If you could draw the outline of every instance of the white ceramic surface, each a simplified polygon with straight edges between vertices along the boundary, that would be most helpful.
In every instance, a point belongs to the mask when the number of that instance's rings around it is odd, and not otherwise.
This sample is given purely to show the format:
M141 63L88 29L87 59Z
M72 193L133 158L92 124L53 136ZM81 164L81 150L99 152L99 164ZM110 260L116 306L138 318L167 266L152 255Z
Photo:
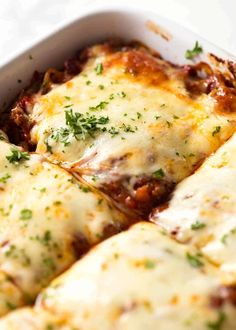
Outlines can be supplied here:
M14 53L16 49L20 50L24 49L40 38L46 35L65 22L75 18L80 14L84 7L92 7L97 4L109 4L114 3L134 5L149 10L154 11L158 14L175 21L202 36L213 43L236 55L236 40L235 36L236 30L236 22L235 18L236 10L236 0L136 0L0 0L0 65Z
M160 52L165 58L173 62L180 63L186 62L184 56L186 49L191 48L197 39L203 47L205 52L212 52L221 57L226 58L233 57L206 41L199 36L185 29L177 24L150 11L145 11L137 6L117 5L110 4L105 6L98 6L98 8L88 8L81 12L78 18L68 24L61 24L61 28L39 43L22 53L17 49L5 60L5 64L0 70L0 94L1 106L6 102L11 101L17 93L23 86L27 84L34 70L44 70L51 66L58 67L62 65L63 61L74 53L78 49L94 42L103 40L111 36L118 36L127 39L136 39L141 41ZM147 28L146 24L149 19L167 30L173 36L169 42L165 40L151 30Z

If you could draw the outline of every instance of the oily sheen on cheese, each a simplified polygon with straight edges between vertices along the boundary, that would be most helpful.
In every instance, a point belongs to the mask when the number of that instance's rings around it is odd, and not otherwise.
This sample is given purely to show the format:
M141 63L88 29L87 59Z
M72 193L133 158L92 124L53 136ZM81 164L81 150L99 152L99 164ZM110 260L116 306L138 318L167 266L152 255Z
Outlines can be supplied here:
M89 47L89 58L83 68L82 72L67 82L60 84L54 84L52 90L44 95L34 95L29 111L31 121L34 125L30 133L32 143L36 145L36 153L46 154L50 161L58 162L84 177L87 181L103 190L116 199L135 209L153 206L171 189L173 185L192 173L197 166L231 136L235 128L235 113L220 108L214 95L200 92L196 95L187 90L184 69L173 66L162 60L151 55L147 50L140 47L136 49L110 50L103 46ZM98 124L94 130L90 127L94 121ZM87 127L83 126L85 120Z
M197 172L182 182L177 186L172 198L167 209L162 212L157 212L153 217L153 221L162 226L179 241L188 244L192 244L198 247L203 254L219 267L227 281L236 283L236 259L235 255L236 241L236 196L235 192L236 182L236 135L235 135L212 156L207 160Z
M40 155L24 153L26 158L14 163L12 158L13 150L21 150L5 141L0 141L0 276L0 315L20 305L28 303L36 297L37 293L59 274L66 269L86 251L92 245L120 230L127 223L127 219L117 210L100 194L75 179L65 171L57 166L46 162Z
M174 329L179 330L189 329L194 330L212 329L220 323L220 330L230 330L235 328L235 312L233 307L226 302L217 307L211 306L211 299L217 293L220 283L213 268L200 256L201 265L196 266L189 256L196 256L196 251L189 249L168 237L154 224L146 223L139 223L127 232L118 235L101 244L64 274L57 279L42 293L33 309L23 309L11 314L0 322L1 329L15 330L19 324L23 324L25 330L59 329L102 330L170 330Z

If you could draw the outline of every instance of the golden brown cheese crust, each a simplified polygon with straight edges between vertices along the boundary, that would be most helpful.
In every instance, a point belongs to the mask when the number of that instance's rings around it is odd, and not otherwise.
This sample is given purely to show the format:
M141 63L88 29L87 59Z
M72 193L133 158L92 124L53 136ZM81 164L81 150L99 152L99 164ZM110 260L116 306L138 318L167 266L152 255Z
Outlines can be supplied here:
M212 65L202 62L192 65L178 66L164 60L156 53L137 43L128 44L110 42L90 47L78 53L75 58L67 60L61 72L51 68L44 74L36 73L29 88L22 92L10 113L10 117L0 126L10 135L10 140L30 151L37 151L18 169L12 166L10 179L5 170L6 154L2 153L4 160L0 165L0 196L0 217L5 218L0 229L0 315L6 314L10 309L27 304L28 298L34 299L37 294L49 281L72 265L77 259L93 245L127 227L133 221L114 207L106 198L91 187L97 188L118 202L119 207L133 215L147 217L154 207L159 205L159 212L171 212L172 207L168 203L169 194L179 182L189 176L214 152L235 133L236 105L236 71L233 62L225 62L211 55ZM228 273L228 258L234 248L234 241L227 237L230 249L220 249L223 262L216 258L214 247L208 251L201 250L201 243L190 247L178 244L152 224L140 224L131 230L105 242L53 283L39 299L36 307L17 311L0 322L0 329L16 329L20 323L24 329L84 329L121 330L145 328L149 330L184 329L188 326L195 330L209 329L234 330L236 296L235 281L222 275L220 267L224 267L225 258ZM34 218L22 226L21 211L23 216ZM48 198L42 197L45 187L41 187L41 182L45 182ZM10 148L9 144L0 141L6 150ZM168 220L164 220L163 227L168 227ZM29 202L34 206L32 210L27 206ZM213 209L221 207L217 201ZM26 182L24 187L20 184L20 180ZM61 196L62 202L55 197ZM116 256L121 252L122 258Z
M154 224L146 223L139 223L126 232L119 234L96 247L86 256L65 273L53 282L38 298L36 305L33 309L24 309L10 315L0 322L1 329L15 330L19 323L24 324L26 330L34 329L41 330L50 325L52 329L109 330L158 330L170 329L183 330L187 328L193 330L211 329L234 330L235 309L230 298L236 293L234 288L219 288L221 282L217 275L217 271L201 256L197 255L196 250L187 248L171 239Z
M196 246L211 262L219 267L219 271L225 282L235 286L236 282L236 259L235 255L236 241L236 196L235 192L236 178L236 135L234 134L217 152L207 159L199 169L191 176L187 178L177 185L167 208L153 212L151 220L159 225L164 227L172 237L185 244Z
M147 215L153 207L163 202L176 183L192 173L208 155L213 152L232 135L235 129L234 96L234 76L229 69L225 75L218 69L214 69L204 62L193 66L179 67L166 62L143 46L137 45L127 46L104 44L94 46L81 53L74 63L79 73L69 80L67 71L57 74L51 68L43 79L52 83L45 89L46 81L39 93L23 96L12 111L12 117L15 123L23 127L23 135L28 136L30 145L36 145L36 152L44 154L51 161L60 163L108 194L121 204L139 214ZM196 147L196 139L199 143Z
M0 316L11 310L34 300L37 294L54 278L69 267L95 244L108 237L124 229L131 221L100 193L76 179L71 175L56 165L48 163L39 155L27 153L5 141L0 141L1 153L0 158L0 280Z

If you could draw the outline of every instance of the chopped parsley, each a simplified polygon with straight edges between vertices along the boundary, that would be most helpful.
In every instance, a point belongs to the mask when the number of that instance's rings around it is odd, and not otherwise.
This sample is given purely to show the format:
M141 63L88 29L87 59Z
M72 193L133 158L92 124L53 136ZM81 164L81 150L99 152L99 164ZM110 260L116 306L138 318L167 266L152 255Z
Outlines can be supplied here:
M212 133L212 136L214 136L220 132L221 128L221 126L216 126Z
M194 230L198 230L203 228L206 227L206 224L202 223L197 220L196 222L191 225L191 229Z
M106 127L103 127L109 123L109 118L103 116L97 117L88 113L84 114L78 112L74 113L71 108L70 110L65 111L65 118L67 127L57 129L49 136L57 142L62 142L66 147L70 142L69 140L72 135L76 140L84 140L88 137L94 137L95 133L102 131L106 131Z
M153 172L152 176L157 179L160 179L164 177L165 175L165 174L162 168L159 169L154 172Z
M121 127L120 125L120 130L121 128L124 132L128 132L133 133L137 130L137 127L134 128L130 125L126 125L124 122Z
M78 185L79 189L83 192L86 193L91 192L91 191L90 187L80 185L79 183Z
M2 133L0 133L0 140L5 140L5 139Z
M114 94L112 94L114 93L110 94L109 99L112 100L114 99Z
M196 41L193 49L191 50L187 50L185 54L185 58L188 59L192 60L193 59L198 55L202 53L203 51L203 50L199 43L197 42L199 41Z
M145 268L150 269L154 269L156 265L155 266L155 262L149 259L147 259L146 261L145 259L144 266Z
M69 100L67 101L71 100L71 97L68 96L64 96L66 100Z
M0 178L0 183L6 183L9 178L11 178L11 174L10 176L8 173L6 174Z
M105 88L104 85L101 84L98 86L100 90L103 90Z
M20 213L20 219L23 220L30 220L32 217L32 210L28 209L22 209Z
M96 65L98 66L95 67L95 71L97 75L101 75L103 71L103 65L104 64L100 63Z
M202 267L204 265L202 261L201 261L197 255L191 255L191 254L187 252L186 255L186 257L189 263L192 267L197 268Z
M38 242L45 246L49 246L52 239L51 231L47 230L46 230L42 236L37 235L33 237L30 237L30 239Z
M95 106L90 106L89 109L90 110L92 111L101 110L105 109L106 107L109 103L110 102L105 101L101 101L100 103Z
M86 80L86 85L90 85L92 83L89 79L87 82Z
M64 106L64 108L70 108L74 105L73 104L69 104L69 105Z
M142 116L143 115L139 112L135 113L137 114L137 119L140 119Z
M215 330L221 330L226 319L226 315L221 310L218 315L218 316L217 320L212 322L212 321L207 323L207 325L208 329Z
M18 307L14 304L8 301L6 301L6 306L9 310L13 310L17 308Z
M62 202L58 200L56 201L55 202L54 200L53 205L56 205L57 206L62 204Z
M230 234L225 234L221 237L221 241L225 246L227 243L227 239L229 235Z
M231 231L225 234L221 237L221 241L225 246L227 244L227 240L230 234L235 234L236 233L236 229L235 228L231 230L229 230Z
M49 138L48 136L45 140L45 143L47 152L53 153L52 152L52 147L49 143Z
M10 163L15 164L20 164L18 163L25 160L29 160L30 157L28 152L24 152L19 150L20 149L12 148L11 150L11 154L7 156L6 157L6 158Z
M122 91L119 93L116 94L122 98L125 98L126 97L126 93L123 91Z
M119 130L117 129L113 126L107 131L113 136L114 136L118 134L119 134Z

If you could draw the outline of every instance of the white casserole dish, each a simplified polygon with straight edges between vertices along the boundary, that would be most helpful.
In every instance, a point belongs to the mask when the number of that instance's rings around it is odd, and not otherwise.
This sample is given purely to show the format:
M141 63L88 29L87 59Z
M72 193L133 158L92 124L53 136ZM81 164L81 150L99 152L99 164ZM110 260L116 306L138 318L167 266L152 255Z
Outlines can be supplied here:
M110 5L105 8L100 6L80 13L75 21L61 27L46 38L27 49L23 53L14 55L11 59L0 68L0 107L3 108L10 103L21 89L29 83L30 78L35 70L41 71L45 70L49 67L60 67L66 59L73 55L77 50L95 42L104 40L107 38L115 36L128 40L136 40L140 41L159 52L166 59L176 64L186 63L185 54L186 49L192 49L197 39L203 48L204 52L201 56L204 60L206 53L211 52L222 58L235 60L236 58L223 50L206 41L206 40L171 21L158 15L158 13L153 13L132 7L122 6L114 6ZM154 23L154 30L158 25L170 39L168 40L150 28L150 22Z

